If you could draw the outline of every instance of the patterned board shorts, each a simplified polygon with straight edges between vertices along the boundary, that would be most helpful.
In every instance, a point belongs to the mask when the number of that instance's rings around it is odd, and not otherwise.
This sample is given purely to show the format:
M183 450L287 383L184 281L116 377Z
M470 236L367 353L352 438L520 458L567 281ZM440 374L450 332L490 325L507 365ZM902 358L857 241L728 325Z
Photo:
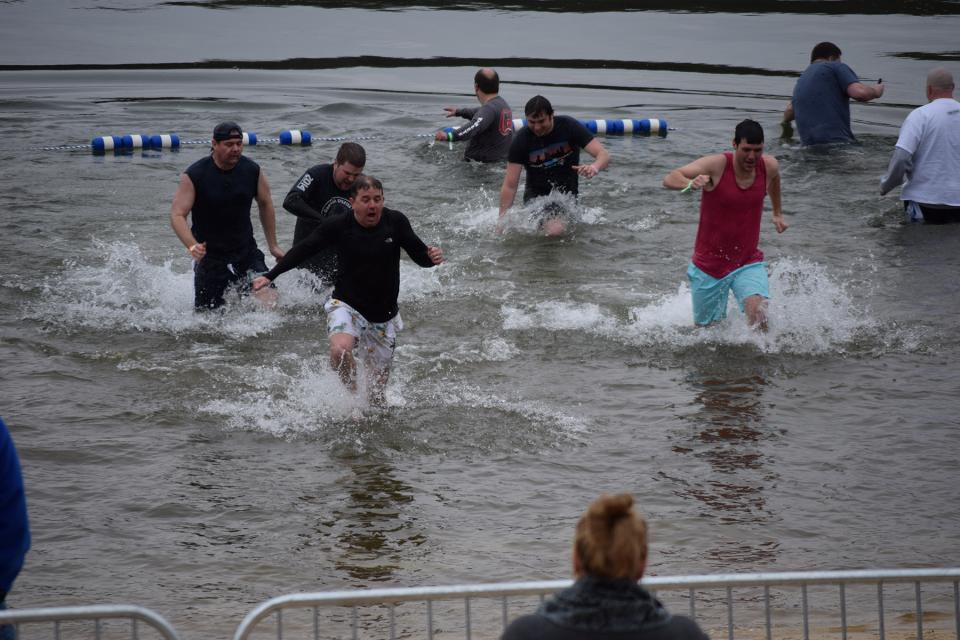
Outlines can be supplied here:
M399 313L386 322L376 323L368 321L356 310L344 302L331 297L323 307L327 314L328 334L345 333L357 338L357 345L365 361L380 371L388 369L392 360L396 344L396 336L403 328L403 323Z

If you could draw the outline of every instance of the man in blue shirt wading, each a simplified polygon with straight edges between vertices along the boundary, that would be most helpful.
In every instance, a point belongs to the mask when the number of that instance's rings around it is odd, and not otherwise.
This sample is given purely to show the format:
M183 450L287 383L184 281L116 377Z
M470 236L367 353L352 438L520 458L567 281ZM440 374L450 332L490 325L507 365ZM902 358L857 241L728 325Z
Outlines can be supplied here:
M853 70L841 61L841 50L832 42L821 42L814 47L811 54L811 62L801 75L795 86L792 99L784 113L783 122L786 126L795 119L803 145L852 142L856 139L851 129L849 99L865 102L881 97L885 87L879 80L876 85L870 86L861 83Z

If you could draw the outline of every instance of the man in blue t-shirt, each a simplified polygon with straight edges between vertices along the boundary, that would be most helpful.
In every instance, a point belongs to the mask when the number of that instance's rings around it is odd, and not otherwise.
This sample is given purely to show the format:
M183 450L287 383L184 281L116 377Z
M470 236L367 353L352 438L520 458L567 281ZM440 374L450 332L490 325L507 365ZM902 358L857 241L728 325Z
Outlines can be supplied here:
M881 81L871 87L861 83L853 70L841 61L841 50L832 42L821 42L814 47L811 54L811 63L801 75L795 86L792 99L784 113L783 123L787 125L796 118L802 144L809 145L855 141L850 122L849 97L863 103L883 96L884 86Z
M554 116L552 105L545 97L539 95L530 99L525 106L527 125L516 132L508 154L508 164L501 190L498 230L507 211L513 204L518 187L521 172L525 167L527 172L523 203L537 197L545 196L555 190L577 196L579 175L591 178L609 165L609 154L580 121L568 116ZM566 227L563 217L548 208L539 226L548 235L561 235ZM590 164L580 164L581 148L596 159Z

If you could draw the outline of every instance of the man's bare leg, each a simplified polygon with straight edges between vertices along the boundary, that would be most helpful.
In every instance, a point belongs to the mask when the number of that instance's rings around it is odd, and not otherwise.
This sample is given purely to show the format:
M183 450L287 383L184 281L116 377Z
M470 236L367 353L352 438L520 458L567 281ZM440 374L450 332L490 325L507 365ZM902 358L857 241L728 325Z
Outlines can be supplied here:
M768 312L767 314L768 303L767 299L760 295L753 295L748 297L744 301L744 307L747 317L749 326L759 331L766 332L768 329Z
M353 349L356 341L355 337L347 333L335 333L330 336L330 363L332 367L338 374L344 386L352 392L356 392L356 363L353 354Z

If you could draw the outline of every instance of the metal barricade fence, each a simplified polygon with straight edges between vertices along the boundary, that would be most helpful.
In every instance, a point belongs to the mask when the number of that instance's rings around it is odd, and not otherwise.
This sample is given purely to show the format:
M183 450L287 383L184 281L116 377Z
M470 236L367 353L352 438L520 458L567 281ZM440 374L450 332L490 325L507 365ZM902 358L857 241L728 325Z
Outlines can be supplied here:
M0 611L0 625L14 625L17 640L27 640L38 637L37 633L24 633L23 630L28 624L33 631L33 625L50 625L53 639L59 640L65 632L68 638L92 638L96 640L124 636L137 640L140 636L139 624L143 623L166 640L179 640L178 634L167 620L152 610L134 605L91 605L27 609L7 610ZM104 629L106 620L121 621L124 628L129 627L129 633L121 633L115 628L108 630ZM79 633L72 623L91 620L93 633ZM72 626L67 632L63 628L65 623Z
M668 609L694 617L714 638L817 638L821 637L915 639L952 637L960 640L960 568L940 569L862 570L646 577L641 584L666 602ZM572 584L570 580L435 587L370 589L283 595L266 601L249 612L235 632L234 640L269 637L281 640L287 635L298 638L421 638L430 639L460 637L481 640L497 639L511 618L534 611L536 601L508 608L508 599L540 599ZM270 630L259 629L268 617L276 617ZM400 611L408 603L417 603L417 611ZM663 598L664 592L673 595L673 599ZM440 612L441 603L448 608Z

